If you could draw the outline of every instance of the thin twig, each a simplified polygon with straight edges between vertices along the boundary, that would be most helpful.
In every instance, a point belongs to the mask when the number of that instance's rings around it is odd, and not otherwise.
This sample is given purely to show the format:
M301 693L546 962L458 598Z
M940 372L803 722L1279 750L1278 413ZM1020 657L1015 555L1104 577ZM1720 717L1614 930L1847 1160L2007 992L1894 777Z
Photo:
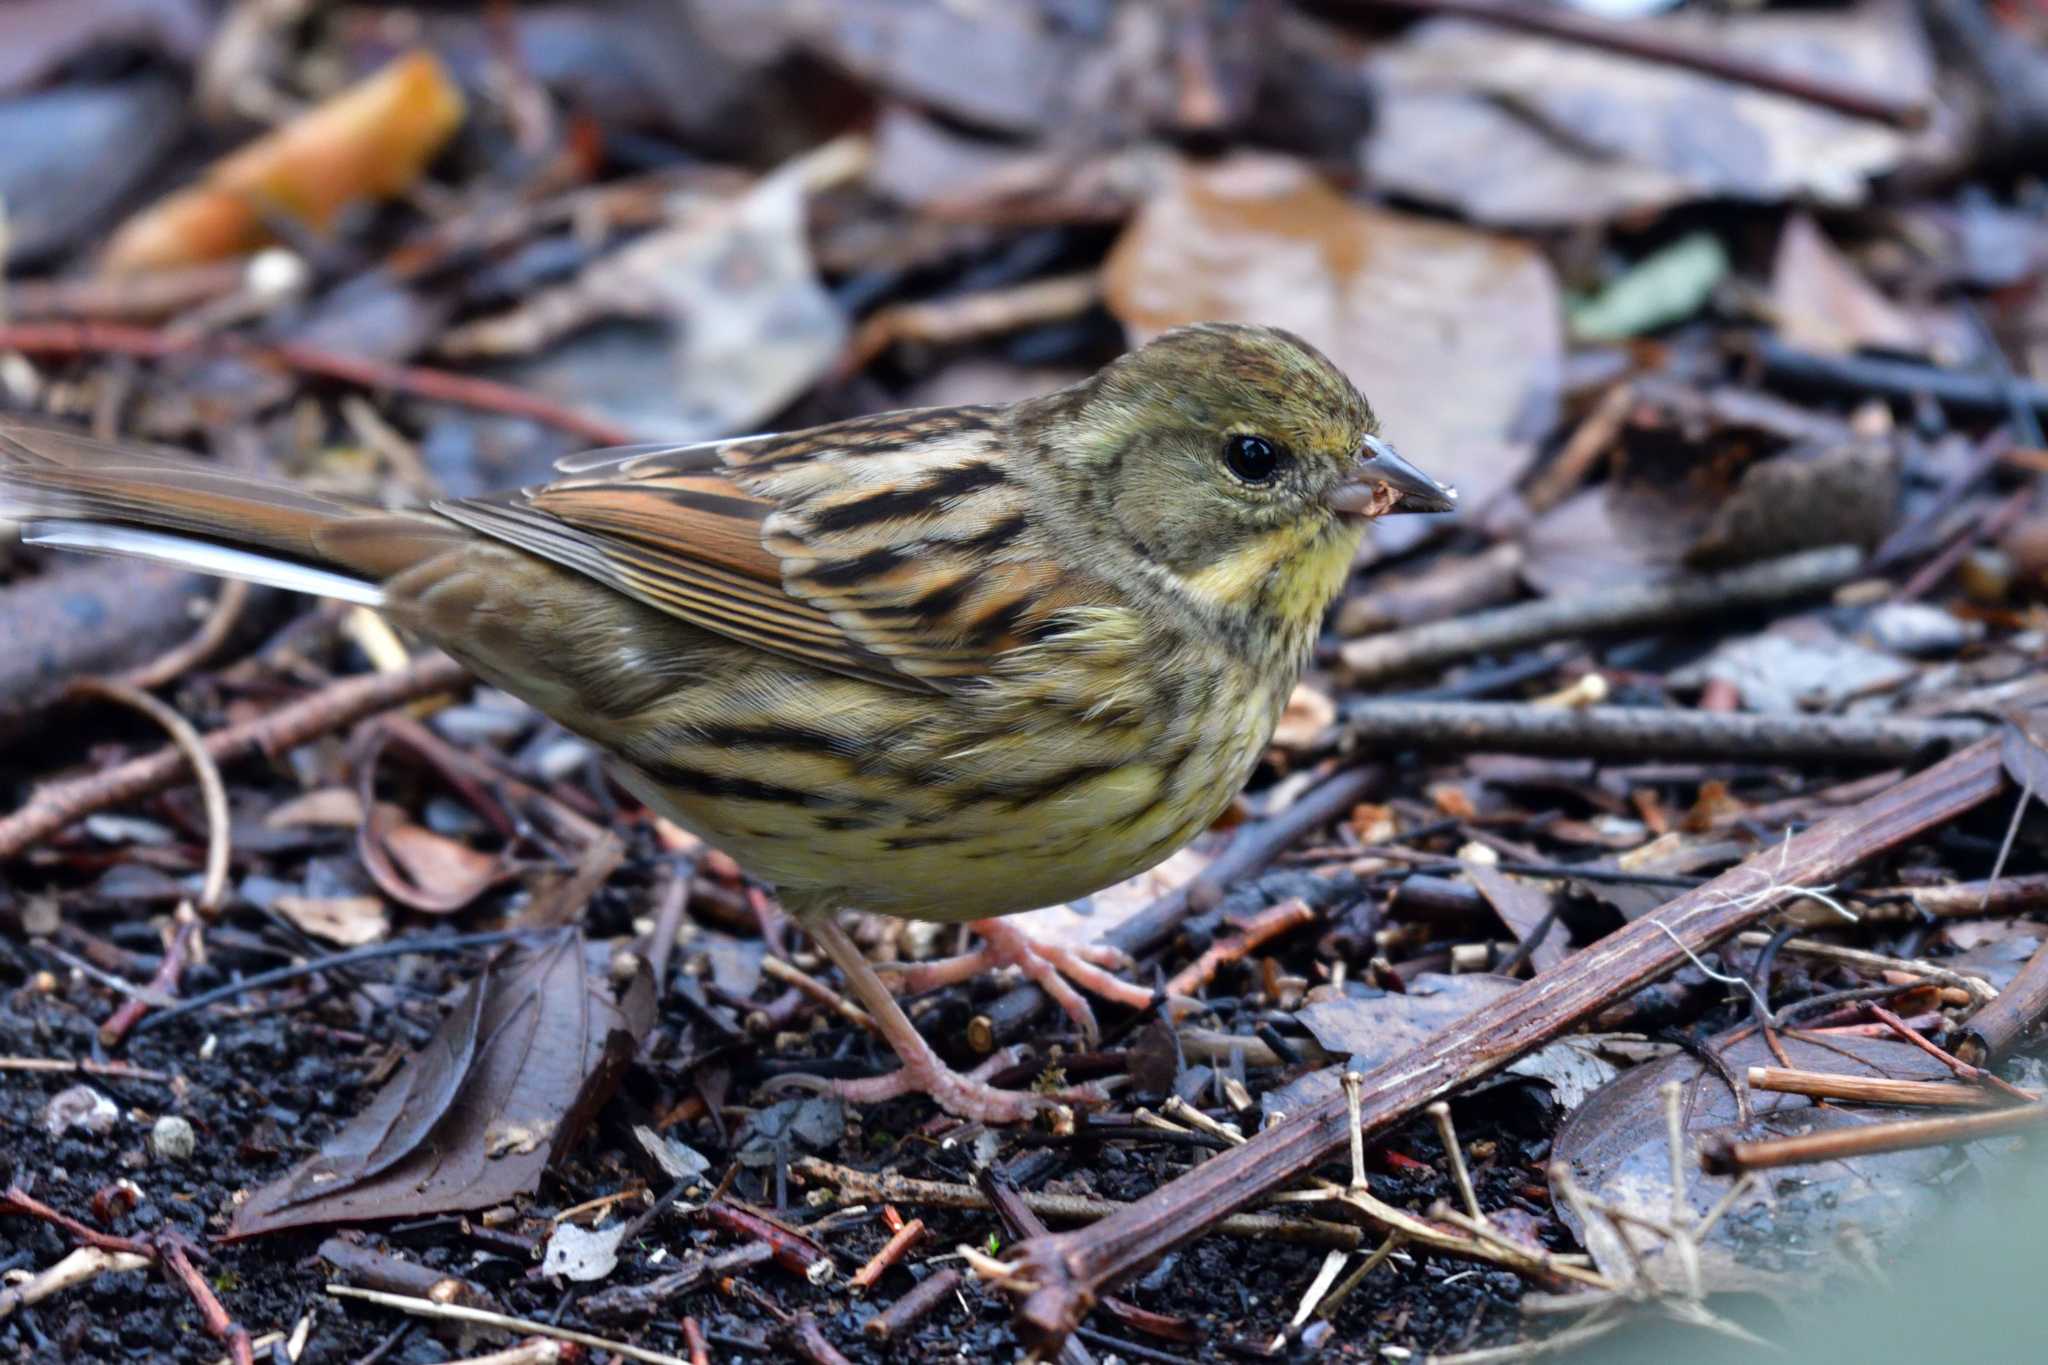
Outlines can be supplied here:
M1895 763L1917 760L1982 739L1993 727L1981 721L1847 716L1758 714L1627 706L1549 707L1527 703L1388 700L1365 700L1347 709L1344 725L1362 746L1380 751L1407 749L1527 753L1617 760L1705 757L1721 760L1816 761Z
M192 725L165 703L125 681L87 677L74 680L67 690L73 695L94 696L137 710L156 722L170 737L173 745L191 766L199 788L208 829L208 846L201 890L195 906L208 919L218 914L226 887L230 849L230 821L225 788L219 770L206 744Z
M158 657L119 676L119 682L138 689L151 690L171 682L212 655L234 630L250 595L250 584L240 579L221 580L218 593L206 619L191 637Z
M1993 1097L1983 1089L1946 1082L1898 1080L1887 1077L1861 1076L1774 1067L1750 1066L1746 1083L1753 1089L1838 1101L1881 1104L1984 1108L1994 1103Z
M119 323L89 322L0 322L0 351L68 357L109 354L158 360L182 354L224 355L375 391L391 392L529 419L605 446L630 443L635 433L608 420L567 408L530 390L441 369L395 364L361 356L348 356L304 343L257 344L225 334L161 331Z
M1677 623L1825 592L1857 574L1863 555L1852 547L1842 546L1800 553L1723 572L1552 597L1348 642L1340 650L1344 668L1354 682L1372 683L1487 653L1503 653L1559 639Z
M1793 1137L1704 1144L1701 1153L1703 1167L1712 1173L1725 1174L1960 1143L2022 1131L2048 1121L2048 1104L2031 1104L1979 1114L1830 1129Z
M552 1324L458 1304L445 1304L432 1300L330 1283L324 1289L332 1296L363 1301L418 1316L471 1323L562 1340L650 1365L689 1365L683 1358Z
M347 678L257 719L216 730L203 739L204 752L217 765L253 754L282 752L366 715L462 685L469 675L450 658L437 654L422 658L401 672ZM130 801L172 785L190 762L176 745L98 773L37 788L25 805L0 821L0 858L9 858L88 814Z

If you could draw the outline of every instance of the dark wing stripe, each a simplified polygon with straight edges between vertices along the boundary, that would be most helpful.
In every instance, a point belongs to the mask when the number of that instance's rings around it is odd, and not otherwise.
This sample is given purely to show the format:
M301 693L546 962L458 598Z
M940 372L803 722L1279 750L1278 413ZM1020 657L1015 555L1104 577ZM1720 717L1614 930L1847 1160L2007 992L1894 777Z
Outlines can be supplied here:
M851 501L817 508L806 517L811 530L827 534L849 531L880 522L916 516L930 512L942 501L1007 483L1007 475L991 462L974 461L949 468L925 483L909 489L890 489L872 493Z

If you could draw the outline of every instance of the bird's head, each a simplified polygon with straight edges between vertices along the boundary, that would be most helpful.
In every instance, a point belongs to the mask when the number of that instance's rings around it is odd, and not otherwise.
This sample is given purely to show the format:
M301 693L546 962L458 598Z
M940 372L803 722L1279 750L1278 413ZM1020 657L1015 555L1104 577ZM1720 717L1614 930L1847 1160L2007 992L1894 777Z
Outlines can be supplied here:
M1085 384L1058 396L1057 438L1045 443L1064 467L1062 480L1089 519L1201 598L1223 607L1318 618L1339 589L1365 522L1392 512L1449 512L1457 496L1410 465L1381 437L1373 410L1352 383L1317 349L1290 333L1267 327L1216 323L1178 328L1119 358Z

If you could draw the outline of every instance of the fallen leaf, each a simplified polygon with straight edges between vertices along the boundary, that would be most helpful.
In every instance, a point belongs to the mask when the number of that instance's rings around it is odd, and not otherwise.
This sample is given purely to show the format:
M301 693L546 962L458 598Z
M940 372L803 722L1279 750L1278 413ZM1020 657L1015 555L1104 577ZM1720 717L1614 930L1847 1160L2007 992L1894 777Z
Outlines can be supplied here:
M1420 973L1404 993L1368 992L1359 987L1341 997L1313 1002L1295 1012L1295 1018L1326 1052L1348 1058L1348 1062L1311 1072L1261 1096L1265 1114L1297 1112L1341 1090L1341 1075L1345 1068L1365 1072L1412 1051L1428 1037L1522 984L1511 978L1480 973L1458 974Z
M1705 231L1693 233L1639 261L1606 284L1595 297L1573 305L1568 311L1571 332L1577 340L1618 342L1688 319L1702 309L1731 268L1725 249L1716 235Z
M1561 961L1569 951L1569 930L1554 917L1556 898L1552 892L1532 882L1514 877L1484 862L1466 862L1465 875L1475 885L1518 942L1526 942L1540 929L1545 932L1529 956L1532 966L1540 973Z
M1866 197L1869 180L1895 167L1913 143L1895 129L1702 74L1448 16L1419 23L1379 49L1369 64L1382 96L1379 120L1361 153L1377 188L1456 209L1475 222L1526 227L1594 223L1707 198L1854 204ZM1681 48L1704 47L1744 55L1788 73L1807 72L1912 99L1932 100L1934 67L1919 20L1900 0L1872 0L1855 8L1716 13L1697 9L1631 22L1631 30Z
M807 194L859 168L862 146L842 140L787 164L735 198L689 201L670 223L597 260L567 285L538 292L515 309L453 329L441 340L442 353L459 358L532 356L494 367L496 377L606 416L620 425L668 441L686 442L753 430L809 387L837 360L847 340L847 318L818 278L805 226Z
M600 1229L586 1229L568 1221L557 1223L547 1243L541 1268L543 1274L579 1282L590 1282L605 1279L616 1269L620 1244L629 1224L622 1222Z
M1304 680L1296 686L1287 703L1273 734L1272 742L1281 748L1299 752L1308 750L1335 722L1337 715L1335 704L1327 692Z
M1911 352L1923 350L1926 342L1919 327L1861 276L1852 264L1829 242L1809 215L1795 212L1786 222L1780 237L1772 271L1771 304L1780 335L1791 344L1812 351L1843 354L1865 346Z
M1894 1244L1952 1198L1939 1176L1956 1162L1952 1148L1939 1147L1809 1164L1773 1175L1736 1204L1701 1244L1700 1268L1708 1291L1806 1296L1826 1281L1867 1267L1850 1249L1856 1233L1878 1248ZM1753 1122L1738 1130L1737 1102L1722 1079L1689 1054L1679 1053L1627 1071L1573 1113L1558 1132L1553 1150L1587 1192L1661 1224L1673 1207L1668 1127L1660 1091L1666 1083L1679 1082L1687 1136L1685 1201L1698 1220L1728 1192L1731 1179L1702 1173L1698 1157L1699 1138L1710 1133L1751 1139L1855 1127L1897 1116L1886 1109L1817 1104L1802 1096L1752 1091ZM1789 1032L1782 1039L1795 1068L1920 1080L1948 1079L1949 1070L1926 1053L1888 1039L1808 1038ZM1606 1274L1626 1280L1632 1276L1631 1260L1604 1219L1588 1226L1562 1198L1557 1210ZM1711 1042L1737 1078L1751 1066L1778 1065L1761 1036L1753 1034L1733 1043ZM1649 1274L1666 1288L1683 1285L1675 1255L1646 1255Z
M227 1237L239 1239L295 1227L428 1215L490 1206L531 1194L548 1162L578 1139L618 1081L654 1017L653 991L644 969L617 998L607 971L609 953L571 929L539 946L514 949L491 963L467 989L429 1040L356 1116L325 1142L320 1153L252 1195L236 1212Z
M353 947L381 941L388 936L390 924L384 901L374 896L314 897L287 894L276 897L272 907L298 928L311 935L345 947Z
M308 827L357 828L363 821L363 808L355 792L347 787L335 786L309 792L280 804L264 816L264 826L274 829Z
M344 209L360 201L392 197L410 187L463 120L466 107L460 90L432 53L419 51L397 59L372 76L215 164L198 183L146 208L117 231L106 250L101 268L113 274L194 264L249 253L274 240L266 222L275 215L286 215L316 231L325 231Z
M1840 638L1828 630L1795 634L1780 630L1728 640L1706 658L1671 674L1669 681L1680 688L1700 687L1713 678L1723 680L1738 688L1745 710L1791 715L1814 710L1830 711L1858 694L1902 683L1916 675L1911 663Z
M1420 468L1460 489L1462 506L1475 508L1509 485L1526 459L1525 424L1556 403L1563 351L1557 283L1544 256L1524 242L1349 201L1297 161L1246 152L1207 166L1187 164L1144 206L1112 250L1104 270L1106 301L1136 345L1173 326L1207 320L1254 322L1289 328L1318 347L1363 387L1389 439Z
M406 906L426 913L445 914L463 908L492 886L511 877L512 871L502 856L486 854L408 821L398 807L378 802L358 832L357 845L364 866L385 893Z

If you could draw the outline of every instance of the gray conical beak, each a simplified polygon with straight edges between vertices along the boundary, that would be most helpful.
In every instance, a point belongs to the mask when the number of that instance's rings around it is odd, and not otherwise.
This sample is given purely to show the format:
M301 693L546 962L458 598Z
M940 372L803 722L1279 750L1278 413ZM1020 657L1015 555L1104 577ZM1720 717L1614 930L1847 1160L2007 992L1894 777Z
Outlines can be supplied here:
M1454 488L1441 485L1406 461L1391 445L1377 437L1366 437L1363 443L1363 457L1352 475L1329 499L1331 507L1343 514L1357 516L1374 516L1392 513L1440 513L1456 510L1458 495Z

